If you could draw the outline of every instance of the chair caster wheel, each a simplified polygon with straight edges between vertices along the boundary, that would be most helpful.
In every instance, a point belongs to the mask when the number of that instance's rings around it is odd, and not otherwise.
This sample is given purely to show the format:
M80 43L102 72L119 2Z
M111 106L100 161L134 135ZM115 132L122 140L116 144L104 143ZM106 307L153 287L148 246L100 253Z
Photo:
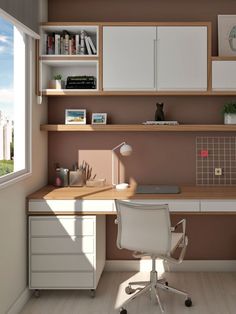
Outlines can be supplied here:
M40 290L39 289L35 289L34 292L34 296L35 298L39 298L40 296Z
M187 298L185 301L185 306L187 307L191 307L192 306L192 302L191 298Z
M96 293L95 289L91 289L90 292L90 297L93 298L94 298Z
M166 280L165 285L168 286L168 281L167 282Z
M132 286L127 286L125 289L126 294L131 295L129 294L133 294L136 290L131 287Z
M121 310L120 308L120 314L127 314L127 310L122 308Z

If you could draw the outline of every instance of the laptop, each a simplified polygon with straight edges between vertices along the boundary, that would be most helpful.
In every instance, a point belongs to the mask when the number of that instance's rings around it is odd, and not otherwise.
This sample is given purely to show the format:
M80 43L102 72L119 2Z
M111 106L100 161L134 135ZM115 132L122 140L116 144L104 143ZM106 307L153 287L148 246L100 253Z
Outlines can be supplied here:
M180 193L180 189L179 186L171 185L138 185L136 189L136 194L176 194Z

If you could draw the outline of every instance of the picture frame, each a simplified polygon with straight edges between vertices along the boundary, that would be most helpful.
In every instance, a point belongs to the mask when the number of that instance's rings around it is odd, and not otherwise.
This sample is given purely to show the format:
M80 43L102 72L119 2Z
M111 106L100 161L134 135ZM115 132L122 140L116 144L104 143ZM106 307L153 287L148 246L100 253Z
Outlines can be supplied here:
M86 110L84 109L66 109L65 112L65 124L72 124L77 125L86 124Z
M92 113L92 124L107 124L107 113Z
M236 15L218 15L218 52L219 56L223 57L226 56L236 56Z

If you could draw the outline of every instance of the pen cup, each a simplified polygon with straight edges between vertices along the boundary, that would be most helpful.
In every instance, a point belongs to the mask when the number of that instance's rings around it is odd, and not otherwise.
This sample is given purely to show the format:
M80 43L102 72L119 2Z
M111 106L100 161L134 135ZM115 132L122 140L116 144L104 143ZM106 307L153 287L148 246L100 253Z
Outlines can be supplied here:
M86 178L85 171L81 170L76 170L78 171L70 171L69 176L69 182L70 186L84 186L86 183Z

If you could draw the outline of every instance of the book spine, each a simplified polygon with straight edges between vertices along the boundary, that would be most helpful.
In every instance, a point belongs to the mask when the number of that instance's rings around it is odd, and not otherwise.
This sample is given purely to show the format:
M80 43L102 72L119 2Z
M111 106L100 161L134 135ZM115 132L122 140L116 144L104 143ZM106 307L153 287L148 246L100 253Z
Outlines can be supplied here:
M97 54L97 51L94 45L90 36L86 37L88 38L88 41L92 50L93 54Z
M84 54L85 56L85 32L83 29L81 32L80 38L81 36L80 51L83 56Z
M67 55L69 54L69 34L65 34L64 43L64 54Z
M79 34L76 34L75 39L76 54L77 55L81 54L80 53L79 37Z
M69 40L68 53L70 55L72 55L72 41L71 36Z
M55 34L55 55L59 55L60 53L60 35L59 34Z
M61 36L60 41L60 54L63 55L64 53L64 40L63 36Z
M44 54L48 54L48 34L44 34L44 44L43 51L44 49Z
M87 52L89 55L92 55L92 53L89 43L88 38L89 37L85 36L85 40Z

